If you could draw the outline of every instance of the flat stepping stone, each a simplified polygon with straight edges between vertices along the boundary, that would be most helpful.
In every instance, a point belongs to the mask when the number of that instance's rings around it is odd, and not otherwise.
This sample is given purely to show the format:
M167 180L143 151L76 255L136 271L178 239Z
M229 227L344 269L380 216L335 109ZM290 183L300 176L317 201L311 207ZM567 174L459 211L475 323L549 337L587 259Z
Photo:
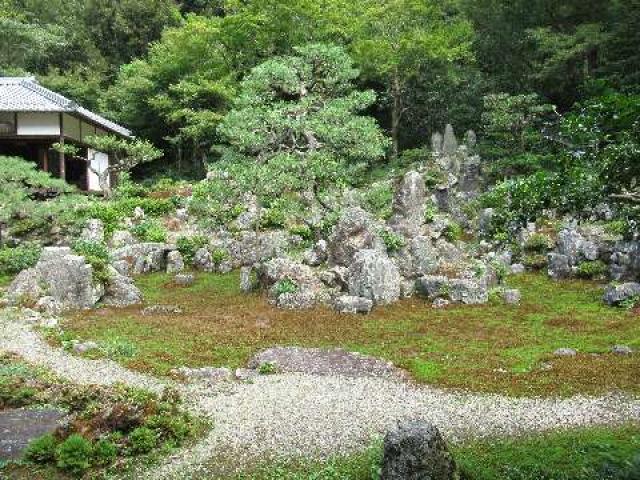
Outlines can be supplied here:
M259 369L262 364L272 364L276 369L278 373L302 373L314 375L338 375L356 377L380 377L402 379L406 379L406 373L387 361L355 352L348 352L342 349L331 349L288 347L274 347L262 351L252 357L247 366L252 369Z
M65 412L51 409L44 410L12 409L8 410L0 411L0 460L14 460L19 459L30 442L36 438L48 433L53 433L60 425L62 419L66 416Z

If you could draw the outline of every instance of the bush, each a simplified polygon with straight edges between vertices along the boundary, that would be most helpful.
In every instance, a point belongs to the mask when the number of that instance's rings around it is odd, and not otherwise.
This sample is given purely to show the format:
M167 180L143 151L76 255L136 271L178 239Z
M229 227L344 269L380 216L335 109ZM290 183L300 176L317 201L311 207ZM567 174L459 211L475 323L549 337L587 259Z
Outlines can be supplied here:
M0 275L11 275L16 274L23 270L31 267L35 265L40 257L41 248L38 244L30 243L11 248L7 247L0 248Z
M290 293L296 293L299 288L296 282L289 278L284 278L276 283L274 287L276 295L279 296L283 294Z
M100 349L110 358L131 358L135 356L137 352L137 347L130 341L124 338L117 337L101 343Z
M182 443L187 438L192 434L192 428L187 418L183 415L172 413L162 413L150 417L145 424L146 426L155 430L163 437L169 438L173 440L178 444Z
M605 276L608 270L607 265L603 262L599 260L594 261L586 261L579 264L576 273L579 278L588 279L594 279L601 278Z
M63 442L57 447L55 455L57 466L61 469L77 475L84 473L90 467L92 455L92 447L91 443L79 434L72 434Z
M459 241L462 237L464 232L462 227L458 223L452 222L448 223L443 232L444 237L451 242Z
M277 373L277 368L274 363L269 362L265 362L261 364L260 365L258 371L259 374L264 375L269 375Z
M225 249L221 249L219 248L214 250L211 254L212 256L212 260L215 265L220 265L223 261L227 260L230 256L229 252Z
M109 266L110 264L110 257L109 252L105 244L81 239L74 242L72 247L75 252L85 258L85 261L91 265L93 269L93 277L96 282L105 283L110 280Z
M403 237L391 231L385 230L380 230L379 234L385 245L387 250L387 252L391 253L399 250L405 245L405 241Z
M47 463L52 461L55 459L56 449L58 442L52 434L46 434L31 441L25 452L25 458L35 463Z
M159 221L152 219L147 219L131 229L132 234L140 240L144 242L148 242L165 243L167 236L167 232L164 226Z
M544 234L538 233L534 233L526 240L524 246L524 250L530 252L541 253L539 254L546 253L551 247L551 242L548 236Z
M263 210L259 219L259 224L260 228L266 229L271 228L281 228L285 226L286 220L286 216L285 211L277 206L271 206L273 207Z
M157 444L157 439L156 432L147 427L138 427L131 432L128 437L130 451L134 454L142 454L150 452Z
M117 456L117 448L115 444L111 441L106 439L101 439L96 442L93 449L93 463L100 466L105 466L109 465L114 462Z
M391 216L392 212L393 188L388 182L379 182L373 184L366 189L364 193L364 199L365 205L369 211L373 212L378 218L387 219Z
M531 254L529 255L525 255L523 259L523 264L528 268L534 270L540 270L546 267L548 262L547 260L547 256L543 254Z
M303 240L308 241L313 240L313 232L309 226L305 225L295 225L289 228L289 234L294 235L300 236Z
M201 235L195 235L193 236L182 236L177 239L176 244L178 250L182 255L185 262L188 265L192 263L195 255L196 251L208 245L208 240L205 236Z

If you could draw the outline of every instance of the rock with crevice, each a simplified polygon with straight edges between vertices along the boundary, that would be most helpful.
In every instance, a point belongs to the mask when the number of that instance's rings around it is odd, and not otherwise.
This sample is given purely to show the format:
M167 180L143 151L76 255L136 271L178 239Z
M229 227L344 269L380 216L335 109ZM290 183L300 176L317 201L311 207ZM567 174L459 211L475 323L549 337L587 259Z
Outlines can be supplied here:
M420 235L424 221L426 194L426 189L424 180L421 174L415 171L410 171L405 174L396 186L395 194L393 199L392 208L393 212L388 224L395 232L405 237L410 238Z
M355 254L353 262L349 268L348 279L348 289L350 295L367 298L380 305L388 304L396 301L400 298L401 278L399 270L393 262L386 254L376 250L361 250Z
M386 248L379 234L381 227L372 217L369 213L358 207L352 207L345 210L334 228L333 232L328 241L328 259L330 265L350 266L355 256L359 251L367 249L383 252Z

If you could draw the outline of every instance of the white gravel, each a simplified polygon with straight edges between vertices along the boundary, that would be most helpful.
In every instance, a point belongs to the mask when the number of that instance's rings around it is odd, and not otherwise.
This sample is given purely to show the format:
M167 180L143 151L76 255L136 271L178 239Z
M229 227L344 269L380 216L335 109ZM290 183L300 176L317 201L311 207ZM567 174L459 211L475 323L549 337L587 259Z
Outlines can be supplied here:
M620 394L597 397L578 396L566 399L530 399L462 393L412 385L391 379L367 377L317 376L290 373L259 377L251 384L224 383L217 387L180 387L192 411L206 416L213 421L214 427L200 443L171 457L160 467L149 474L147 478L192 478L213 463L215 458L230 457L238 468L258 459L295 457L324 458L330 455L353 452L367 446L396 422L403 419L423 418L436 424L451 442L471 437L512 435L555 428L611 424L640 420L640 399ZM76 382L105 384L118 382L158 391L169 383L129 371L110 361L81 359L49 346L26 326L6 319L0 322L0 349L15 352L29 361L47 366L59 374Z

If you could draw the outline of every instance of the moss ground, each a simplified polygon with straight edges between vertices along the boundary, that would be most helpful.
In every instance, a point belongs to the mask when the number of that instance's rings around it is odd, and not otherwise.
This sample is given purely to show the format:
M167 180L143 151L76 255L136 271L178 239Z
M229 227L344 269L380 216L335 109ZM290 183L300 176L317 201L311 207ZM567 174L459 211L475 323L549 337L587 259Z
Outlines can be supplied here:
M626 344L640 350L640 323L637 312L606 307L601 303L602 285L585 281L554 282L542 275L530 274L508 279L510 286L521 288L523 299L519 307L493 303L482 306L454 306L440 310L433 310L427 301L418 298L408 299L387 307L377 308L370 316L339 315L325 308L302 311L283 311L270 306L261 294L244 295L239 290L237 272L226 275L199 274L194 285L188 288L176 287L165 273L149 275L136 279L148 303L177 304L185 310L182 315L142 316L140 307L121 309L104 308L81 313L66 320L65 328L72 336L105 342L128 341L136 345L137 355L122 361L132 368L163 375L176 366L186 365L195 367L209 365L240 367L256 350L275 345L292 345L330 347L336 346L388 359L411 372L416 381L449 387L517 395L569 395L577 393L595 394L618 389L640 394L640 355L618 356L608 352L613 344ZM572 347L580 352L576 357L553 358L552 352L559 347Z

